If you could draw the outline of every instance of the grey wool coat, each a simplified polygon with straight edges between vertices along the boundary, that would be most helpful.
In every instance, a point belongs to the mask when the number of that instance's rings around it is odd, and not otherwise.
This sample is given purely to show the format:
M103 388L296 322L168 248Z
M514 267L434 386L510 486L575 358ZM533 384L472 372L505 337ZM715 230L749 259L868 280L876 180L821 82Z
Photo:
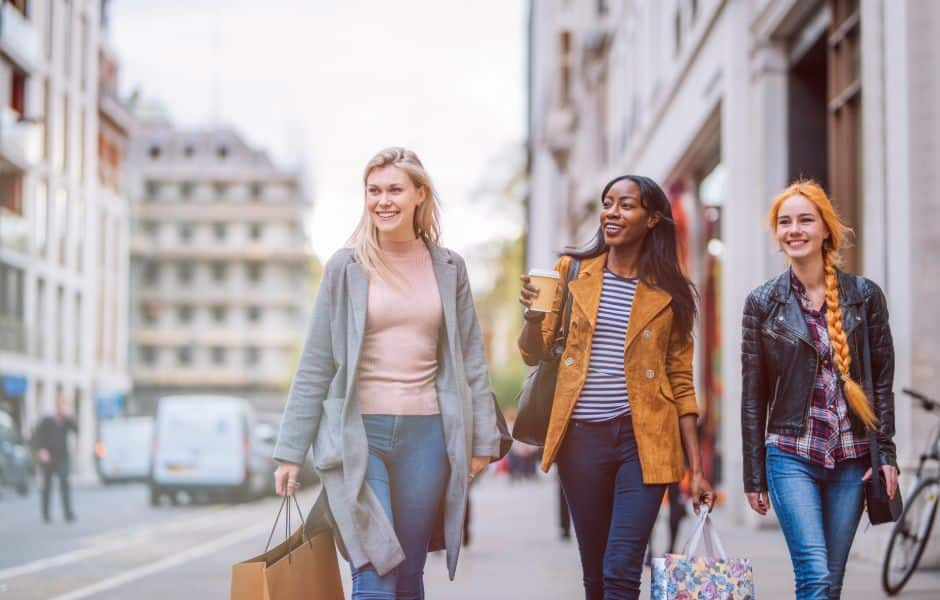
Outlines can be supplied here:
M306 339L282 419L274 459L302 463L309 447L313 444L313 462L323 484L338 542L346 557L358 568L370 562L379 574L385 575L405 559L393 527L378 499L365 480L368 455L368 444L357 397L357 370L366 322L369 277L366 268L356 260L352 249L341 249L327 262ZM459 255L442 247L428 245L443 307L443 321L440 337L436 383L450 473L431 550L446 548L449 575L454 577L461 541L467 501L470 460L471 456L498 456L499 434L481 331L472 299L465 263Z

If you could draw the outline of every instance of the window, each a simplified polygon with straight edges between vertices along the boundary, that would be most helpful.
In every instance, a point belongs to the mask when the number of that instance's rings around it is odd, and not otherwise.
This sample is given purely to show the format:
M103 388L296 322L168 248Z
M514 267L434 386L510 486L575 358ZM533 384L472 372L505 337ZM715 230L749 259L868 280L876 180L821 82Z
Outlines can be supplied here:
M213 230L215 238L220 241L225 239L226 235L226 224L222 222L217 222L213 224Z
M159 193L160 188L159 184L154 181L147 181L145 185L145 191L147 200L152 200L156 199Z
M9 106L21 117L25 112L25 98L26 76L24 73L14 68L12 71Z
M15 172L0 173L0 195L2 195L1 205L4 213L8 212L17 215L22 215L23 211L22 176Z
M255 365L259 363L260 359L260 349L252 346L247 348L245 354L246 362L250 365Z
M141 226L143 233L149 237L156 237L158 233L159 229L159 224L154 221L144 221Z
M141 313L144 323L148 325L156 325L159 319L159 309L157 304L151 301L142 302Z
M180 283L188 283L192 280L193 276L193 264L186 262L180 262L177 266L177 276Z
M160 146L156 145L151 145L148 151L149 157L153 160L157 160L161 155L161 150Z
M249 321L254 322L259 322L261 315L261 311L260 307L252 306L247 308L247 316Z
M144 283L147 285L154 285L158 283L160 274L160 265L155 261L147 261L144 265L143 273L144 277Z
M227 158L229 154L229 150L227 146L220 146L217 150L217 156L221 159L223 160Z
M262 184L255 182L250 185L250 194L253 200L260 200L263 192L263 188Z
M83 318L82 311L82 297L80 293L76 293L74 299L74 306L75 313L73 317L75 324L73 343L73 358L75 366L82 366L82 352L84 336L82 334L83 324L87 321Z
M181 305L177 308L178 320L182 323L188 323L192 321L193 311L193 306L185 304Z
M219 365L225 363L226 353L226 349L222 347L213 347L211 352L212 354L212 360L214 364Z
M227 264L223 262L219 261L214 261L211 265L212 276L214 281L218 282L222 282L225 280L227 272Z
M158 352L156 347L148 345L140 346L140 354L142 363L148 366L154 365L157 361Z
M190 144L185 146L184 151L184 156L188 158L190 158L194 155L195 151L195 149L193 145Z
M193 233L193 225L190 223L180 223L179 226L179 239L184 243L188 243L192 241Z
M248 279L253 283L257 283L261 280L262 272L260 263L253 262L246 265Z
M177 349L177 360L180 365L185 366L191 365L192 361L192 348L188 346L184 346Z
M252 223L249 228L249 232L250 238L254 240L258 240L262 238L263 229L262 225L258 223Z
M217 202L225 200L228 190L228 184L223 182L216 182L213 186Z
M212 307L211 312L213 320L217 323L222 323L225 321L227 314L227 308L222 305L216 305Z
M180 185L180 191L181 195L184 199L188 199L192 196L193 187L192 183L186 182Z
M682 25L681 12L678 7L677 7L674 19L674 56L678 57L681 49Z

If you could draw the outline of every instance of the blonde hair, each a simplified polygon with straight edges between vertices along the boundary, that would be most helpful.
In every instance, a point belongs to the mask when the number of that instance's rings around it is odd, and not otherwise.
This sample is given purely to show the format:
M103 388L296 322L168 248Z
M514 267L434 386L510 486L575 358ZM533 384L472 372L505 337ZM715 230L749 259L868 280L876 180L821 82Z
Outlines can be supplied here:
M438 195L425 168L415 153L402 147L390 147L379 152L367 163L363 175L363 184L365 188L369 176L373 170L389 166L394 166L406 172L416 188L426 190L426 199L415 209L413 226L416 235L430 245L438 245L440 237L440 212ZM387 280L394 271L384 259L378 240L378 231L372 219L367 203L364 202L362 215L355 230L347 242L347 247L354 249L355 257L370 273L374 273Z
M843 383L843 391L849 407L868 429L876 429L878 421L866 392L850 375L851 357L849 346L844 329L839 298L839 284L837 268L841 263L841 249L845 247L852 230L842 221L827 195L819 184L811 180L798 180L790 185L774 199L768 218L768 223L772 231L776 231L778 214L781 206L788 199L797 195L807 198L817 209L830 235L823 245L822 249L826 287L825 295L826 305L827 327L834 358Z

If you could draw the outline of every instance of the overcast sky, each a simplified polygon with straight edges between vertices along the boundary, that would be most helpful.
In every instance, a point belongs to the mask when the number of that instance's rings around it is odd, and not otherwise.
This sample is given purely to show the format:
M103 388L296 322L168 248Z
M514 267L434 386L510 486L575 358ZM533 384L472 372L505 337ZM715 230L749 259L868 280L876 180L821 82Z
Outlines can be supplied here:
M315 252L324 260L343 244L354 227L362 207L361 170L375 152L389 145L403 145L417 152L434 179L444 206L444 243L462 251L478 241L519 232L522 223L496 222L469 201L472 188L481 182L487 162L525 139L525 0L397 0L393 3L379 0L113 0L111 8L111 41L122 63L122 91L141 90L145 97L163 103L176 125L200 127L220 123L235 126L250 143L267 149L280 165L302 166L312 185L316 206L309 225Z

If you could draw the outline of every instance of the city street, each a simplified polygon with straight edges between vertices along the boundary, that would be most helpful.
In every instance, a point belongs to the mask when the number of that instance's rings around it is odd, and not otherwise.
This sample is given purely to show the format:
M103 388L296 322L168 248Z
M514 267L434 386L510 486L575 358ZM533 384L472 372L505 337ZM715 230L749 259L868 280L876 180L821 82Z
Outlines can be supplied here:
M279 501L273 498L236 506L210 505L149 508L145 485L78 488L75 494L79 521L69 525L57 520L47 526L39 519L36 494L21 500L6 495L0 504L3 516L0 527L0 599L106 599L227 598L231 564L261 552ZM448 582L442 552L429 557L426 575L428 597L452 600L489 599L576 599L582 597L576 543L562 541L558 535L554 481L544 478L512 484L506 478L490 475L473 491L473 543L463 551L456 581ZM743 531L719 527L728 553L753 558L757 590L760 598L791 598L792 578L783 540L778 531ZM879 566L852 560L846 579L845 597L879 597ZM933 598L940 587L940 573L917 573L901 598ZM300 495L301 506L309 506L316 492L308 490ZM657 526L658 548L663 548L664 522ZM349 590L348 574L344 567L344 583Z

